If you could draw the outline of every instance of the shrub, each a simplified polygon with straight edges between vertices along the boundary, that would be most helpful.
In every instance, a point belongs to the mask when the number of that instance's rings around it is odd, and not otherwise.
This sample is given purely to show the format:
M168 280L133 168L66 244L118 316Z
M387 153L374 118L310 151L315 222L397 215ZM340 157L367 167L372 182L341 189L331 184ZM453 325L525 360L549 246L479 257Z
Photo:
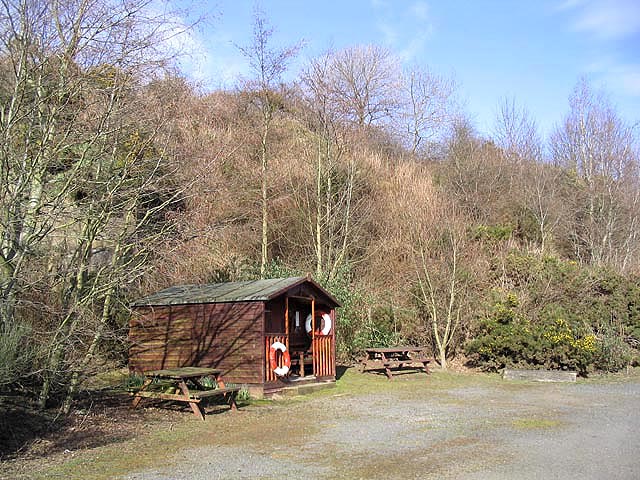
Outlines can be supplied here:
M28 341L31 331L27 325L17 322L5 322L0 324L0 387L12 384L27 374L33 360L34 354L31 346Z
M123 389L128 390L133 390L141 388L144 383L145 379L144 375L136 373L132 373L124 378L122 384Z
M598 336L600 340L598 350L595 361L599 369L609 372L613 372L618 371L632 363L634 356L634 351L625 341L622 325L615 325L611 322L606 322L601 328Z
M570 368L584 373L596 369L615 372L633 361L635 351L628 344L639 344L640 334L640 282L635 278L622 275L609 269L586 266L550 255L534 255L513 250L502 257L496 256L493 261L491 284L502 287L492 289L482 308L477 311L477 318L473 337L465 347L474 364L489 369L498 369L507 366L520 366L534 368Z
M317 279L321 285L329 291L341 304L337 318L336 331L336 355L339 360L345 362L351 361L365 348L370 345L371 338L377 335L368 319L368 306L371 302L370 298L351 281L351 275L348 269L344 268L333 278L323 278Z
M577 370L584 375L593 367L600 345L595 335L578 325L572 324L562 317L548 318L538 323L534 323L517 311L518 301L516 294L508 293L504 299L496 301L492 306L489 316L480 322L476 337L467 344L466 351L473 363L490 370L496 370L507 367L517 367Z

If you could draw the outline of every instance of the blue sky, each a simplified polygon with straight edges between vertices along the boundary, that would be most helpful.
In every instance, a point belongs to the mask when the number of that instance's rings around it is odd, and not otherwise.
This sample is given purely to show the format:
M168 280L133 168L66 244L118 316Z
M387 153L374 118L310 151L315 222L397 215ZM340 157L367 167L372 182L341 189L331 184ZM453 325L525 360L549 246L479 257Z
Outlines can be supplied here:
M436 73L454 78L466 113L482 133L491 133L499 104L506 98L527 109L539 125L543 134L548 134L567 112L569 95L581 76L587 76L594 87L606 89L622 118L631 124L640 120L640 0L532 0L528 1L398 0L327 0L323 1L263 0L258 4L275 30L272 40L275 46L287 46L304 40L304 46L297 61L291 66L289 75L294 78L305 61L326 51L361 44L375 43L388 47L408 65L427 66ZM233 44L246 45L250 42L255 1L221 0L201 3L199 8L191 6L190 16L206 13L210 19L190 35L195 55L183 65L209 89L232 87L239 76L248 74L248 66Z

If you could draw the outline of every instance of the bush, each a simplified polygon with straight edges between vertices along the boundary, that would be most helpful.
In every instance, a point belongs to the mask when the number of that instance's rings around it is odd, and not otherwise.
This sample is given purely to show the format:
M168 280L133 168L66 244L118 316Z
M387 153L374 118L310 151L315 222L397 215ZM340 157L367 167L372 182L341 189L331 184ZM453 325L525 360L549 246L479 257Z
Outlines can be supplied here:
M516 367L578 370L582 375L593 369L601 346L595 335L579 325L573 324L561 317L547 318L538 323L534 323L517 311L518 301L516 294L508 293L505 298L494 303L489 316L480 322L476 337L467 344L466 352L472 363L489 370L496 370L507 367Z
M145 379L144 375L136 373L131 373L123 379L122 384L122 388L126 390L135 390L141 388L144 383Z
M640 286L637 279L627 277L607 269L582 266L575 262L548 255L540 256L515 251L494 259L492 284L502 286L492 291L483 309L479 310L473 338L466 344L466 350L475 364L488 369L498 369L508 366L536 368L575 369L584 374L592 370L617 371L633 361L635 352L626 341L636 343L640 336Z
M385 347L397 343L396 312L389 306L372 306L376 301L354 282L349 267L343 267L333 279L323 278L317 279L321 285L329 291L341 304L337 318L336 333L336 354L339 361L346 362L351 362L368 347Z
M13 384L26 375L33 359L33 351L28 341L31 330L26 325L16 322L0 323L0 387Z
M609 372L614 372L622 369L631 364L634 357L634 351L625 341L624 334L620 325L616 326L608 322L601 327L599 334L599 345L600 347L597 353L595 361L599 369Z

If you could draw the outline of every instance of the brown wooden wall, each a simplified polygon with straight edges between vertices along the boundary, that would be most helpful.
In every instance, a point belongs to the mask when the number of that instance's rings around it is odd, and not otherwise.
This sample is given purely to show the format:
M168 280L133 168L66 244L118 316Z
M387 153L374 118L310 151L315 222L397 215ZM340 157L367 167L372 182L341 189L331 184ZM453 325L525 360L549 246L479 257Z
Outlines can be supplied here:
M237 383L262 383L264 374L263 369L263 318L264 304L260 302L239 302L234 303L206 304L136 308L130 322L129 338L132 344L129 351L129 368L134 371L140 371L189 366L216 367L223 370L226 381Z

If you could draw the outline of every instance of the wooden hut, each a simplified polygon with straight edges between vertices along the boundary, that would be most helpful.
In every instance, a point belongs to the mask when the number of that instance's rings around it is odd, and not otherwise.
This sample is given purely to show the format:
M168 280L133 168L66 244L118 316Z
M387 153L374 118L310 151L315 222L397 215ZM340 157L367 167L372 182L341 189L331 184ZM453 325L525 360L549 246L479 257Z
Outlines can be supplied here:
M302 379L306 382L335 381L335 309L340 306L334 297L309 277L286 278L201 285L188 285L171 287L134 302L129 334L131 345L129 352L129 369L135 372L190 366L213 367L223 370L225 380L239 384L247 384L254 393L271 393Z

